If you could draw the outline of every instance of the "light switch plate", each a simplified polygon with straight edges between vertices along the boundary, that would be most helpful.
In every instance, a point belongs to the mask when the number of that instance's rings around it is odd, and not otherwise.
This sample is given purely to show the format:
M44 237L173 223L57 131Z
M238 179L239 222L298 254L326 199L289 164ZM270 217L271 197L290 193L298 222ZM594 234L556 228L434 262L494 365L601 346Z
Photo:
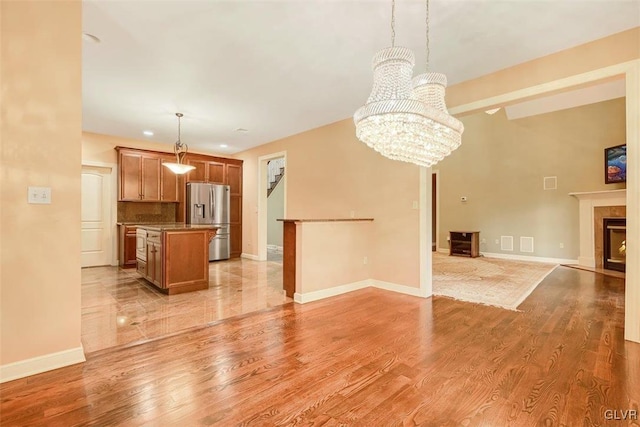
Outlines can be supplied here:
M28 203L33 204L51 204L51 187L33 187L29 186L28 189Z

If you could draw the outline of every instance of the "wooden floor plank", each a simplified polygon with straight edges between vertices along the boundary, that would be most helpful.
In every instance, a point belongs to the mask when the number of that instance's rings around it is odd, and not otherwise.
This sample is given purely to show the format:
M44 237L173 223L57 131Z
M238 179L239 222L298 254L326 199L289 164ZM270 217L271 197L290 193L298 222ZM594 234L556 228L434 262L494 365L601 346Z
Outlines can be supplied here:
M89 355L87 362L0 385L0 422L1 426L49 425L323 425L488 425L492 426L575 425L628 425L605 419L605 411L637 409L640 401L640 344L623 341L624 280L560 266L544 280L516 312L443 298L423 299L376 289L366 289L305 305L289 304L231 318L146 343L97 351Z

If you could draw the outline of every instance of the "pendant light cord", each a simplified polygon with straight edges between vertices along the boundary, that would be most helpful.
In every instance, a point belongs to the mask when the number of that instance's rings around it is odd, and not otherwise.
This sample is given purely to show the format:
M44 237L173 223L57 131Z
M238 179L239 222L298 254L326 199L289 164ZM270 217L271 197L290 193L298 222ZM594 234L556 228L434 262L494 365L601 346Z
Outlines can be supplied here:
M394 47L395 45L395 0L392 0L391 19L391 32L392 36L391 41L391 46Z
M426 70L424 71L428 72L429 70L429 62L430 52L429 47L430 43L429 30L429 0L426 0L426 16L425 20L426 26Z

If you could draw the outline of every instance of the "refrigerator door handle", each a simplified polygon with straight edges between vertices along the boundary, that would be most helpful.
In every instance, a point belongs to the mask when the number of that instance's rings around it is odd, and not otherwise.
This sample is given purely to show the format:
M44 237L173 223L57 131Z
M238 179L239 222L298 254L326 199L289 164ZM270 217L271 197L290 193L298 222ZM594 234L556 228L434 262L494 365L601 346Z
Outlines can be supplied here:
M209 190L210 212L211 210L212 221L215 222L215 202L214 204L215 198L215 190L213 186L211 186Z

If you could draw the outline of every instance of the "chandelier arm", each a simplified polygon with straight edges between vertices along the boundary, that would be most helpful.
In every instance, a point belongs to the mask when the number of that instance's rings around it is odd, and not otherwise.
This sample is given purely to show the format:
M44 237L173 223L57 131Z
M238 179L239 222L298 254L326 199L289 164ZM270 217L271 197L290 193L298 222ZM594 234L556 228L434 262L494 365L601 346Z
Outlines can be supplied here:
M426 67L425 72L428 72L429 70L430 51L429 47L430 43L429 24L429 0L426 0L426 15L425 19L426 27Z
M391 46L394 47L395 45L395 0L392 0L391 20L391 31L392 35L391 42Z

